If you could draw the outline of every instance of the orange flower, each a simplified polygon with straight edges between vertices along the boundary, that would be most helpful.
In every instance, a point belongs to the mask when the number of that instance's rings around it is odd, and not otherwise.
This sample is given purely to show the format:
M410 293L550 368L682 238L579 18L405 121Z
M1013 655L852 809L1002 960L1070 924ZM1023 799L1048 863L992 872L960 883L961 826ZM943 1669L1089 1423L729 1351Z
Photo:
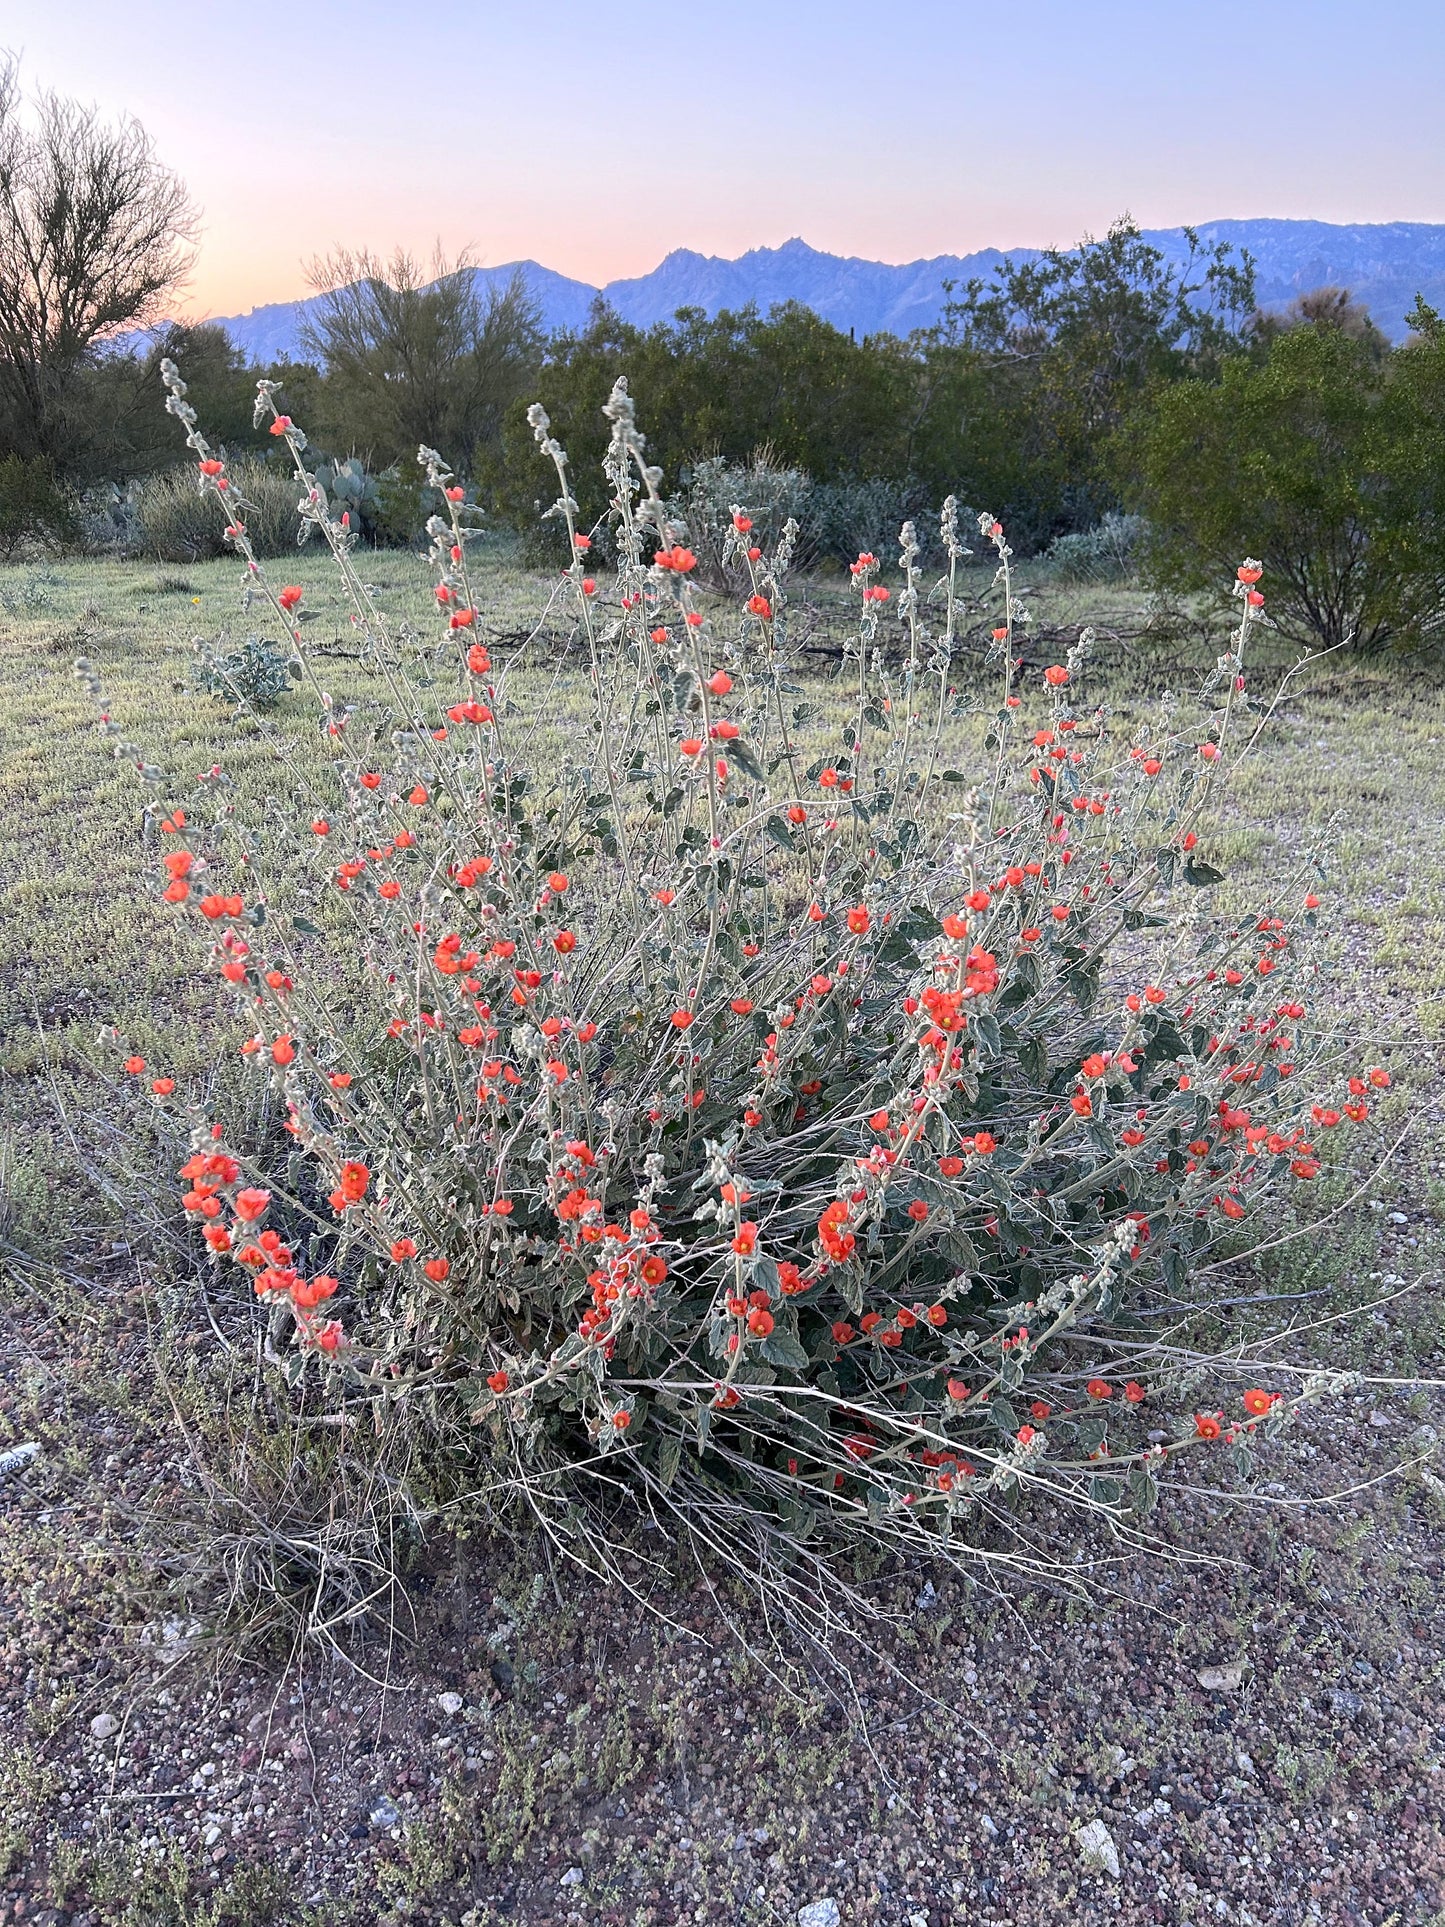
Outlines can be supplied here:
M299 603L303 595L301 586L289 585L284 587L279 591L277 599L283 610L289 611Z
M848 929L851 933L859 935L866 934L870 927L870 914L866 906L860 904L849 910L846 919Z
M1243 1403L1245 1408L1252 1416L1262 1416L1270 1412L1275 1398L1269 1393L1261 1389L1250 1389L1243 1394Z
M1127 1401L1134 1404L1142 1403L1146 1396L1146 1389L1135 1380L1129 1379L1124 1388L1124 1396Z
M671 1023L677 1030L684 1030L690 1027L694 1021L694 1013L684 1008L674 1009L671 1015Z
M139 1056L130 1056L125 1061L124 1068L129 1075L140 1075L145 1069L145 1060Z
M423 1268L427 1278L434 1282L443 1282L448 1278L450 1270L449 1260L439 1257L430 1259L426 1262Z
M1108 1382L1096 1377L1091 1379L1085 1387L1089 1399L1101 1402L1110 1399L1113 1395L1113 1388Z
M264 1216L271 1204L271 1193L264 1188L250 1187L239 1192L234 1201L234 1208L237 1218L246 1223L254 1223Z
M1044 678L1047 683L1053 687L1060 688L1067 684L1070 679L1070 672L1064 667L1060 665L1055 665L1045 669Z
M1222 1426L1218 1415L1203 1413L1196 1413L1194 1422L1196 1435L1203 1440L1213 1442L1222 1435Z
M360 1201L365 1195L370 1183L371 1174L368 1166L361 1161L349 1160L342 1164L339 1175L339 1188L352 1201Z
M271 1056L274 1063L282 1068L294 1061L296 1053L293 1039L287 1035L277 1038L271 1047Z
M506 1391L510 1383L509 1374L504 1370L499 1369L488 1376L487 1383L492 1392L499 1395Z

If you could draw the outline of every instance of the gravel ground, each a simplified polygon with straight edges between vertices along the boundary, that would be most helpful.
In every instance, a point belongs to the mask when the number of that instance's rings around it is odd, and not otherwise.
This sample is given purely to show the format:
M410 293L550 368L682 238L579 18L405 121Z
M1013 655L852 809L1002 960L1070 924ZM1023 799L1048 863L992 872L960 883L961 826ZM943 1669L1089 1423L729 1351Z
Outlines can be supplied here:
M1276 1447L1271 1479L1247 1506L1223 1487L1179 1498L1161 1521L1174 1558L1123 1561L1100 1608L1063 1594L990 1597L941 1571L884 1574L870 1592L881 1620L836 1653L844 1671L789 1653L740 1597L679 1576L652 1600L667 1618L561 1574L534 1582L506 1549L439 1546L410 1586L414 1638L283 1669L238 1661L193 1622L140 1617L125 1523L137 1501L180 1500L173 1441L105 1405L109 1365L61 1344L60 1322L5 1326L5 1430L41 1432L42 1455L3 1483L0 1564L11 1609L0 1637L0 1731L5 1741L3 1918L91 1927L109 1921L763 1922L831 1919L915 1927L1056 1920L1419 1923L1445 1921L1445 1702L1440 1691L1445 1487L1415 1469L1330 1508L1299 1499L1376 1478L1433 1441L1422 1399L1365 1390L1317 1411L1308 1430ZM51 1426L35 1425L46 1384L65 1393ZM139 1359L146 1329L139 1319L112 1336Z

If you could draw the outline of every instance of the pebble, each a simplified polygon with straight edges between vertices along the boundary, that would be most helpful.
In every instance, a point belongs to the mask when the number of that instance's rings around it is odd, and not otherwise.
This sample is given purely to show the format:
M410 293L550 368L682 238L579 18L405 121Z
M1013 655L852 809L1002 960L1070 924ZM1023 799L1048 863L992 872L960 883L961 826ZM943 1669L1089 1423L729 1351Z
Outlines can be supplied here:
M105 1741L120 1731L121 1721L107 1712L95 1716L90 1723L90 1733L96 1740Z
M797 1927L840 1927L841 1915L837 1901L831 1897L825 1897L801 1907L796 1914Z
M1114 1878L1119 1878L1121 1869L1117 1847L1103 1820L1095 1819L1078 1829L1075 1840L1087 1865L1107 1873Z
M1216 1666L1206 1667L1200 1670L1197 1675L1200 1685L1209 1691L1238 1691L1243 1684L1245 1663L1241 1658Z
M464 1703L463 1695L454 1691L444 1691L437 1696L437 1703L444 1714L450 1717L454 1716L462 1710Z
M570 1868L561 1876L559 1884L565 1888L581 1886L585 1876L582 1868L575 1866Z
M382 1797L370 1811L368 1817L370 1825L383 1829L390 1829L400 1825L402 1816L393 1802L387 1797Z

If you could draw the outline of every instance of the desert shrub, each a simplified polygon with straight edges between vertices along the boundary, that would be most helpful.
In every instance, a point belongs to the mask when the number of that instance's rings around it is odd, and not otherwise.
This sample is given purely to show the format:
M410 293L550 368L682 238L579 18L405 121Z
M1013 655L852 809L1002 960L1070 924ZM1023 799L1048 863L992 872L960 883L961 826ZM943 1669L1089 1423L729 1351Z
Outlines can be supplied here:
M0 607L10 614L23 613L32 614L49 608L52 604L58 579L50 568L43 566L28 571L17 583L7 583L0 587Z
M419 1459L432 1447L498 1507L522 1505L596 1569L611 1557L598 1507L626 1495L765 1575L759 1539L803 1550L820 1531L1044 1563L1013 1517L1021 1499L1077 1504L1115 1524L1148 1512L1173 1468L1226 1449L1239 1466L1324 1384L1189 1350L1180 1320L1275 1193L1318 1176L1388 1074L1334 1055L1328 1003L1316 1029L1308 867L1249 916L1210 909L1212 811L1253 701L1247 683L1259 568L1238 568L1239 622L1193 704L1172 700L1129 733L1088 699L1088 644L1020 685L1010 547L997 520L979 517L979 538L997 557L996 698L972 723L954 693L961 538L952 502L938 522L946 572L928 596L907 525L892 590L874 553L853 562L858 613L839 715L805 740L777 638L788 586L778 551L757 554L726 621L704 616L693 589L698 557L678 540L620 381L607 406L615 578L604 601L547 415L532 411L574 556L562 592L591 665L592 716L527 715L482 639L464 492L435 453L422 456L447 511L429 529L451 686L412 686L405 651L357 576L354 532L325 513L296 424L280 417L309 519L331 548L363 648L391 691L391 713L367 719L334 706L295 618L300 589L275 587L245 532L230 536L317 696L330 754L322 772L291 763L294 822L244 826L213 782L183 797L122 733L87 662L106 737L156 789L158 906L193 927L219 991L236 996L240 1052L286 1108L291 1149L280 1157L227 1138L202 1101L134 1055L125 1067L180 1151L181 1200L227 1316L239 1283L296 1384L381 1437L384 1405ZM170 368L171 399L222 518L234 500Z
M791 546L792 566L802 570L824 562L850 565L859 553L889 549L904 521L924 513L925 506L919 484L879 479L821 483L801 470L778 466L770 449L758 450L748 464L732 464L715 455L692 463L685 492L668 503L668 515L683 528L698 563L699 578L714 587L747 575L747 547L775 549L788 523L796 524ZM915 527L920 567L943 559L943 553L926 528ZM751 524L746 544L738 541L733 515L741 511Z
M1422 306L1420 337L1384 362L1370 342L1327 319L1275 333L1258 356L1229 362L1219 382L1182 381L1158 392L1131 440L1135 501L1148 519L1147 561L1162 588L1196 592L1217 579L1219 566L1247 527L1271 573L1271 620L1287 637L1309 646L1370 650L1438 635L1445 598L1445 508L1439 479L1445 459L1445 336L1437 318Z
M142 484L134 481L123 486L114 482L96 484L83 491L79 499L78 516L80 541L89 554L131 555L141 547L138 507Z
M1143 517L1109 512L1091 529L1057 536L1046 552L1045 558L1057 580L1068 583L1089 584L1120 580L1132 573L1145 529Z
M195 468L169 470L146 480L139 490L135 510L139 551L163 562L194 562L226 553L225 522L218 524L212 491L198 488ZM226 475L231 506L244 514L247 537L258 556L277 557L295 547L302 525L297 509L297 491L294 479L284 468L263 461L247 460L231 464Z
M196 660L191 674L194 685L207 694L228 698L247 708L264 710L274 707L301 670L293 651L279 647L271 639L250 635L234 648L226 649L199 637L195 641Z
M379 547L408 548L425 545L428 516L435 504L429 504L419 471L411 459L380 472L376 478L377 492L373 515L372 540Z
M928 509L924 493L918 484L905 481L874 479L817 484L812 492L804 525L803 562L814 557L848 565L862 552L882 552L892 548L901 524L916 517L921 522ZM936 560L946 567L945 551L931 539L932 531L925 525L916 528L920 565L931 566ZM970 519L965 512L960 516L966 527Z
M668 516L685 528L689 545L696 555L699 577L715 587L748 574L747 548L761 544L775 549L787 524L806 520L814 493L813 479L798 469L778 466L767 449L757 451L748 464L731 464L718 455L697 460L685 477L685 493L668 503ZM748 542L741 542L735 522L739 514L749 519Z
M80 531L74 503L56 481L49 463L40 457L27 458L15 452L0 460L0 555L10 558L24 548L64 548L77 540Z

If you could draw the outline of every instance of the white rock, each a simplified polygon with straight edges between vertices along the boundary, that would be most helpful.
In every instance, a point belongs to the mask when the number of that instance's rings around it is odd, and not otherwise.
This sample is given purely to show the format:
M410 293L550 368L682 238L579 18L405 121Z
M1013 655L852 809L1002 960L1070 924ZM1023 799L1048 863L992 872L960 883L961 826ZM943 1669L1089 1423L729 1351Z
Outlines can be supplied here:
M104 1741L112 1737L120 1730L121 1721L107 1712L95 1716L90 1723L90 1733L96 1740Z
M441 1710L449 1717L453 1716L460 1712L464 1704L463 1695L454 1691L444 1691L438 1695L437 1702Z
M1197 1675L1200 1685L1209 1691L1238 1691L1242 1685L1245 1671L1245 1660L1237 1659L1218 1666L1206 1667L1200 1670Z
M581 1886L585 1876L582 1868L574 1866L570 1868L561 1876L559 1884L565 1888Z
M831 1897L826 1897L800 1907L796 1915L797 1927L839 1927L841 1917L838 1903Z
M1120 1877L1120 1862L1117 1848L1103 1820L1094 1819L1077 1830L1076 1841L1086 1865L1108 1873L1113 1878Z
M839 1927L841 1916L838 1903L831 1897L826 1897L800 1907L796 1915L797 1927Z

